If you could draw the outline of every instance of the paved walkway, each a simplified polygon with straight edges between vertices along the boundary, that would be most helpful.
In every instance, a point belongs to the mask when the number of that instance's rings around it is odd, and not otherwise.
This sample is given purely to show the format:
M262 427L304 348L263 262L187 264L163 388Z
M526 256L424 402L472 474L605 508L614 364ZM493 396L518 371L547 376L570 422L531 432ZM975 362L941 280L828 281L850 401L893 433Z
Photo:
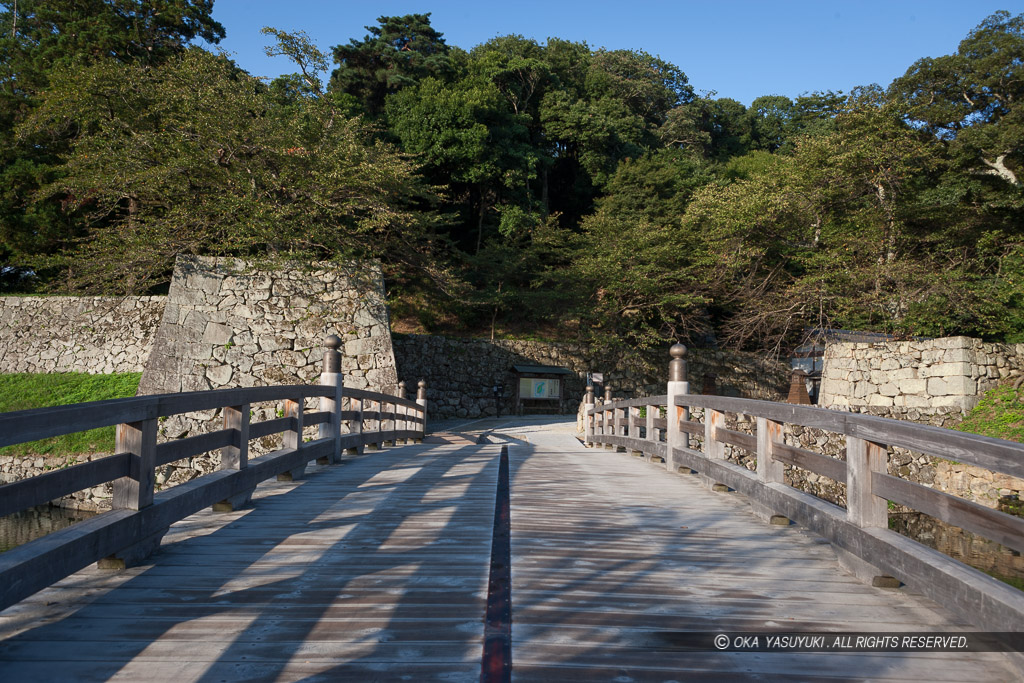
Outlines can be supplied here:
M583 448L575 437L575 424L541 417L515 422L501 418L451 426L458 435L434 434L434 443L370 453L335 467L315 468L305 480L292 483L269 482L258 489L252 508L231 514L200 513L173 527L152 563L115 575L86 570L0 614L0 681L478 680L480 669L498 458L502 444L508 445L511 462L512 633L513 679L525 681L820 680L1011 681L1022 675L1002 653L928 654L799 654L720 652L693 644L716 632L753 633L775 630L829 632L899 630L930 632L969 629L938 606L918 596L863 585L839 569L830 546L794 527L773 527L757 520L737 494L712 494L690 478L621 453ZM475 445L482 434L494 443Z

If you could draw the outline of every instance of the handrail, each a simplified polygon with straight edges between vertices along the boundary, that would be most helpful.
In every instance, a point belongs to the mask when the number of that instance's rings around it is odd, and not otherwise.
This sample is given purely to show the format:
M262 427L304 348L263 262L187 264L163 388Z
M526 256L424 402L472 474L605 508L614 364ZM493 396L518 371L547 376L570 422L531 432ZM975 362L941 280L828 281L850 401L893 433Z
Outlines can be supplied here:
M0 554L0 610L95 562L119 569L139 562L157 547L168 526L208 506L225 511L247 504L257 483L274 476L289 480L300 476L311 459L327 465L340 462L342 451L360 453L366 448L423 440L426 422L425 382L420 381L416 401L405 399L405 382L399 384L398 395L344 388L340 368L340 339L333 335L327 339L321 384L241 388L136 397L0 414L0 447L117 424L114 455L0 486L0 517L108 482L113 482L112 510ZM158 421L162 417L210 409L222 409L224 429L157 444ZM220 449L220 469L158 493L155 489L155 470L164 464ZM284 402L284 416L250 424L251 405L273 401ZM249 459L249 441L272 434L282 434L283 448ZM303 427L318 425L319 438L306 442L303 437ZM305 411L305 399L320 397L320 411ZM374 404L375 410L363 410L365 404ZM344 398L351 403L343 411Z
M888 474L888 447L903 448L1024 478L1024 445L1017 443L910 422L808 406L751 399L689 394L685 376L685 347L675 345L666 395L598 402L589 388L585 400L586 444L627 449L662 459L670 472L699 472L706 484L718 483L748 496L756 513L765 519L779 514L822 535L839 549L840 559L864 579L884 572L959 612L961 616L993 631L1024 630L1024 594L968 566L888 529L888 501L901 504L1019 551L1024 551L1024 519ZM784 484L783 467L789 463L846 485L846 509ZM783 435L787 425L815 428L846 436L846 461L786 444ZM756 458L756 473L726 460L726 445L746 451ZM756 427L751 434L725 429L726 413L753 417ZM703 422L690 421L690 408L703 408ZM659 418L663 410L672 418Z

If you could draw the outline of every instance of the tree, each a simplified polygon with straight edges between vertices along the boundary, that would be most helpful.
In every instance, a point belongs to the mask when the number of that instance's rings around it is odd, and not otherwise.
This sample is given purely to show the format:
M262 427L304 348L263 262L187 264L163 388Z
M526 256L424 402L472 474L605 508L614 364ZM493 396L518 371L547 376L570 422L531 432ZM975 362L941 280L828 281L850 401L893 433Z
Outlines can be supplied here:
M346 45L338 45L333 48L334 61L338 66L331 75L329 88L333 91L350 94L360 102L371 117L376 117L383 113L386 96L416 84L428 76L444 81L453 75L454 69L443 35L430 26L430 13L405 15L398 17L381 16L378 20L380 25L364 27L370 32L360 41L353 39Z
M59 178L70 137L77 133L74 126L65 127L61 136L32 135L24 130L17 138L13 129L29 116L49 86L51 75L82 65L114 60L122 63L139 62L155 65L184 49L189 42L199 37L214 44L224 36L224 28L211 17L213 0L20 0L0 3L0 127L0 221L0 264L9 271L40 274L36 255L58 252L80 230L74 216L63 211L61 204L29 200L39 188ZM16 284L28 281L19 277Z
M987 18L962 41L956 54L919 60L890 86L890 94L906 102L910 119L942 138L953 141L953 148L965 163L975 165L975 172L990 175L1016 188L1022 184L1018 176L1024 150L1024 114L1021 110L1021 101L1024 97L1024 15L1011 16L1007 11L1000 11Z
M63 176L40 190L35 201L59 200L65 211L81 217L88 229L73 252L56 258L72 286L89 291L140 292L165 279L178 253L233 255L260 258L317 259L358 256L384 256L406 263L425 247L424 220L412 211L413 205L431 200L413 175L413 167L381 143L371 143L357 122L341 118L326 99L307 98L302 108L280 109L260 81L238 70L225 58L194 48L155 66L104 61L56 74L39 107L18 131L24 135L47 133L60 136L69 125L77 129Z

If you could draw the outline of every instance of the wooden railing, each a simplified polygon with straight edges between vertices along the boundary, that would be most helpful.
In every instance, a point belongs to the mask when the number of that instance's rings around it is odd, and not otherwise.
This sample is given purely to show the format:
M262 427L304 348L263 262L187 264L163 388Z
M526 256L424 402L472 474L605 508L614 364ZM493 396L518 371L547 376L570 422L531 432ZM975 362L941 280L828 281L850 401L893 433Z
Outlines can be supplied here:
M786 517L831 541L844 564L864 579L880 574L896 578L984 629L995 631L1024 631L1024 593L888 528L889 500L1000 543L1018 552L1024 552L1024 519L888 474L888 447L898 447L1024 479L1024 445L910 422L806 406L747 399L689 394L685 374L685 347L675 345L666 395L615 401L608 400L586 409L586 443L633 450L664 462L670 472L696 472L707 484L744 493L761 518ZM784 484L784 465L796 466L846 485L846 509ZM784 431L787 424L845 435L845 461L785 443ZM756 472L726 460L726 444L756 456ZM753 417L757 425L753 435L725 428L726 416L730 415ZM703 408L703 423L689 419L692 408ZM592 392L584 400L595 405Z
M341 462L342 452L360 453L369 448L423 439L426 420L425 384L421 380L416 401L405 399L403 382L397 395L343 388L339 349L341 339L329 336L320 385L272 386L146 396L0 414L0 447L112 425L118 426L114 455L0 486L0 517L112 481L112 510L0 554L0 610L97 561L101 567L118 568L138 563L156 548L170 525L208 506L220 510L235 510L249 500L257 484L270 478L289 479L299 476L311 460L327 465ZM223 429L164 443L157 443L158 421L167 416L221 408ZM220 450L220 470L156 493L155 469L181 459ZM283 448L259 457L249 458L249 441L281 433ZM284 403L283 416L250 424L251 405L268 402ZM302 430L319 424L318 438L305 442ZM305 399L320 397L319 411L305 411Z

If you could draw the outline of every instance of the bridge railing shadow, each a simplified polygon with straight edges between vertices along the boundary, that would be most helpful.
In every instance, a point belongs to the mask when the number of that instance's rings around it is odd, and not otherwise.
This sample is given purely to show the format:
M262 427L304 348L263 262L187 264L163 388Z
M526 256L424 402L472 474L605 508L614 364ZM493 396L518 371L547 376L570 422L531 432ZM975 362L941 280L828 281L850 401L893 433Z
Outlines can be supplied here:
M340 368L339 337L328 337L321 385L256 387L136 397L0 414L0 447L112 425L118 426L114 455L0 486L0 517L110 482L113 488L112 510L0 554L0 610L93 563L116 569L139 563L156 549L170 525L208 506L228 511L245 505L259 481L298 478L311 460L325 464L340 463L342 453L423 439L426 421L425 385L421 382L415 402L399 395L344 388ZM206 410L222 410L223 429L162 443L157 440L160 419L173 415ZM220 451L220 469L158 493L155 489L156 471L162 466L211 451ZM250 424L251 406L267 402L284 402L280 417ZM280 433L283 447L270 453L250 459L249 442ZM318 427L318 438L307 441L303 434L308 427ZM319 399L319 411L306 411L308 399Z
M347 677L365 681L388 669L431 678L478 673L493 501L498 450L462 447L386 449L377 454L347 459L341 469L315 472L293 485L276 483L275 495L259 496L252 506L228 516L232 521L209 532L201 526L220 516L204 516L203 521L179 526L146 568L57 622L33 627L3 641L3 659L31 658L38 643L66 642L65 659L79 656L112 631L119 635L117 651L105 650L101 661L85 661L78 675L89 680L104 680L152 665L136 661L162 657L181 640L209 641L180 657L193 665L182 677L191 680L279 680L287 668L288 676ZM222 619L245 624L224 642ZM182 578L181 564L194 568L182 583L168 582L171 576ZM238 537L243 526L251 532Z
M739 398L690 394L686 380L685 347L674 346L665 395L614 401L609 395L599 402L590 391L585 399L585 441L590 445L631 450L664 463L669 471L695 472L710 487L730 488L745 494L760 517L795 521L824 537L836 547L841 563L861 578L874 582L899 580L940 603L947 604L965 619L990 631L1024 630L1024 593L888 528L888 504L899 504L993 540L1018 552L1024 551L1024 519L888 473L888 453L891 448L902 448L1024 479L1024 445L916 423L801 405ZM845 508L789 486L784 479L784 466L798 467L836 481L844 488ZM846 445L843 459L787 444L783 431L787 426L811 428L842 435ZM727 448L742 449L756 464L756 472L726 459ZM728 420L741 416L755 424L751 434L727 428ZM702 423L690 418L697 411L704 413Z

